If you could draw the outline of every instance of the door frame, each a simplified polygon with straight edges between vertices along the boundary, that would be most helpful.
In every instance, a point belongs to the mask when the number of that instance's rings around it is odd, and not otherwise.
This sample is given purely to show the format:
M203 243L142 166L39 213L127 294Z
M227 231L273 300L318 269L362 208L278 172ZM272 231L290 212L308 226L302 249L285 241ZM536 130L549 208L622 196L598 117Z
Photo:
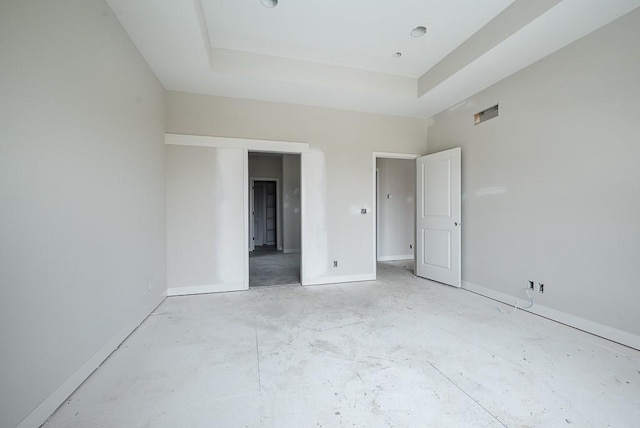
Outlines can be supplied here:
M372 152L372 187L373 215L373 231L372 254L372 271L376 280L377 276L377 218L378 203L377 172L377 158L414 160L423 155L421 154L399 153L391 152ZM414 211L414 236L415 234L415 213ZM414 262L415 260L415 244L414 246Z
M280 196L280 179L276 178L250 177L249 204L249 251L255 251L255 240L250 238L255 238L254 223L254 215L255 211L254 202L254 184L256 181L263 182L276 182L276 249L278 250L281 243L279 238L281 231L280 221L281 217Z
M243 151L243 195L244 205L242 211L237 214L245 217L243 235L244 251L244 285L243 290L249 290L249 220L248 215L249 209L249 173L248 162L249 152L257 152L291 154L300 154L300 185L301 211L300 216L301 228L300 232L301 248L301 262L300 267L301 285L307 285L304 274L306 261L305 252L306 245L305 232L307 226L306 177L306 161L310 151L309 143L268 140L263 140L227 137L204 136L198 135L165 133L165 144L204 147L219 147L239 149Z

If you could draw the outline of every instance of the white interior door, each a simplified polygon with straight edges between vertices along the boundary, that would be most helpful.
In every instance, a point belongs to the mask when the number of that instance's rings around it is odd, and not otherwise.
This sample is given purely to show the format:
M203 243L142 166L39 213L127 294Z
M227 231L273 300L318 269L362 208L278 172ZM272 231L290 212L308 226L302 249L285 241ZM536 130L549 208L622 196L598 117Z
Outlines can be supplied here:
M415 275L457 287L461 287L461 148L456 148L445 151L417 158L416 215L416 258Z

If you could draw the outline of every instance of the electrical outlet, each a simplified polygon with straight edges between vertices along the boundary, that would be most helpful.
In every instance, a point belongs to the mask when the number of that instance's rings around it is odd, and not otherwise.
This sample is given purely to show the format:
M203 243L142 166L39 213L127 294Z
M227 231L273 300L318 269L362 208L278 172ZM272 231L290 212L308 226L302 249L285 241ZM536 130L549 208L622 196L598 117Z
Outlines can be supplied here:
M544 283L542 283L538 282L538 292L540 293L544 293Z
M338 267L338 261L333 261L333 266L334 268Z
M529 285L529 287L527 287L531 290L534 290L535 286L534 288L534 281L530 281L532 280L528 281Z

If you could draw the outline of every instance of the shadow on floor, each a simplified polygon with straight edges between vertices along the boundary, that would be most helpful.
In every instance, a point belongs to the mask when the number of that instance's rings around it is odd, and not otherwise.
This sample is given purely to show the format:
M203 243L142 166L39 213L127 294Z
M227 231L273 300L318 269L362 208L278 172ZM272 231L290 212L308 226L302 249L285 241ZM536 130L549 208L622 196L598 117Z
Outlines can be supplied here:
M385 274L385 270L393 270L396 274L401 272L404 275L414 275L414 268L415 264L413 259L408 260L388 261L381 262L377 262L377 274Z
M285 253L277 251L274 246L256 246L254 251L249 254L249 286L254 287L274 285L291 285L300 284L300 253Z

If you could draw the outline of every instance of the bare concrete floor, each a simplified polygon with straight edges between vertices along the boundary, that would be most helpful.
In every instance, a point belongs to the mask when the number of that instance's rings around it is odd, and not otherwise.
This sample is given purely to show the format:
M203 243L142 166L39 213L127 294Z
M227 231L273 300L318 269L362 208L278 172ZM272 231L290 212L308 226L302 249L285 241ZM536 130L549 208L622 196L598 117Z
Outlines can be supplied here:
M256 247L256 251L250 252L249 259L249 287L279 285L289 285L300 284L300 253L285 253L276 251L274 248L266 248Z
M496 309L497 303L468 292L413 277L406 262L379 264L377 281L312 287L264 287L242 292L168 298L51 417L47 427L486 427L633 427L640 421L640 352L521 311L505 316Z

